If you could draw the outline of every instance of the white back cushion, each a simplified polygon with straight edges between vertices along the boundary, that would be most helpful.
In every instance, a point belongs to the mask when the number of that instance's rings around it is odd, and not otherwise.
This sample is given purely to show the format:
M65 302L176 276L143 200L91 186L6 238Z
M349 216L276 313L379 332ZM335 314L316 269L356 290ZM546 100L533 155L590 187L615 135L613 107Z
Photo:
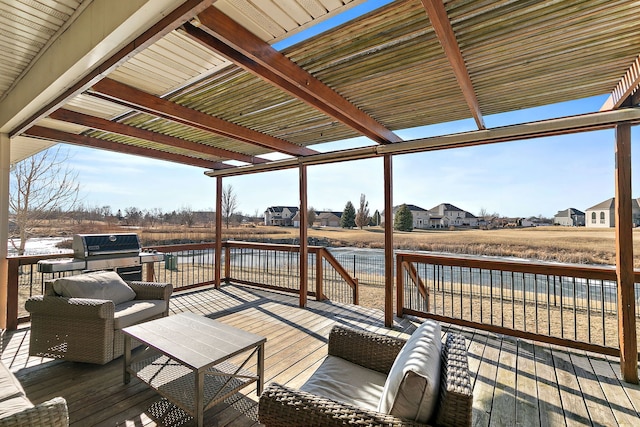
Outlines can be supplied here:
M116 272L112 271L102 271L55 279L53 286L54 290L58 295L66 297L110 300L117 304L135 299L136 294Z
M433 413L438 399L440 375L441 331L439 323L431 320L427 320L417 328L395 359L384 386L378 410L380 412L389 414L427 424Z

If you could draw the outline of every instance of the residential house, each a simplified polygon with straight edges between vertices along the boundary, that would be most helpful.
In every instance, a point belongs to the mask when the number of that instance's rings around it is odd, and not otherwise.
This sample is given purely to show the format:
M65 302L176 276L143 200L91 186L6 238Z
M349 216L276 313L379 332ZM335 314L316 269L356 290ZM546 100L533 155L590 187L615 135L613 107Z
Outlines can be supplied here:
M314 225L325 227L339 227L342 214L342 212L322 211L318 211L320 212L316 212L316 219Z
M413 217L413 229L425 229L430 228L429 220L430 220L429 212L425 209L415 205L411 204L406 204ZM393 208L393 212L392 221L395 219L395 215L398 210L402 205L398 205ZM385 216L384 211L381 216L381 221L384 222L385 220Z
M585 226L585 213L579 210L572 208L565 209L567 210L558 211L554 218L554 224L565 226Z
M298 211L298 207L272 206L273 207L268 207L264 214L264 220L265 225L286 226L293 226L293 218Z
M480 224L478 218L472 214L448 203L443 203L429 209L430 220L429 222L430 228L447 228L451 226L463 226L476 227Z
M615 227L615 198L611 198L591 207L586 210L585 218L586 226L589 227ZM633 224L636 226L640 225L640 207L638 199L632 199L632 216Z

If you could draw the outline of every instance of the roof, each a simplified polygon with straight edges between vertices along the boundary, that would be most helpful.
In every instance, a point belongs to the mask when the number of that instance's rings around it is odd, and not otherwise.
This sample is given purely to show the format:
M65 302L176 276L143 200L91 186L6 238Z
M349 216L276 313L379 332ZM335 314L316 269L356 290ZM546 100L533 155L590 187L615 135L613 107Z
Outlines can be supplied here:
M615 197L606 200L602 202L587 209L587 211L598 210L611 210L615 208ZM640 208L640 199L632 199L632 209L636 210Z
M430 209L429 210L429 211L438 212L467 212L451 204L447 203L442 203Z
M573 215L584 215L584 212L581 211L574 208L568 208L568 209L560 211L559 210L555 216L556 217L570 217Z
M393 207L393 213L395 214L399 208L403 205L406 205L409 210L413 212L426 212L427 210L418 206L411 204L402 204Z
M638 122L640 113L636 108L610 114L606 111L639 102L630 95L638 85L637 65L640 60L640 28L637 24L637 5L631 1L571 0L560 2L510 2L398 0L278 51L269 46L346 10L363 1L290 0L285 7L247 0L169 0L158 2L131 0L129 8L112 8L110 0L76 1L51 0L39 10L29 2L11 2L5 5L6 23L0 42L13 48L0 50L0 132L11 135L11 163L57 141L183 163L222 174L297 166L299 162L279 163L261 156L274 151L310 162L333 161L355 155L353 151L328 156L307 147L362 135L370 138L373 149L356 152L362 157L509 140L531 133L550 135L567 129L611 127L620 121ZM400 129L471 118L480 130L485 128L483 116L599 95L611 95L602 113L507 130L473 133L443 140L422 138L403 142L396 133Z
M298 207L278 206L272 206L267 208L267 211L278 213L280 213L284 211L284 209L288 209L291 212L296 212L298 211Z

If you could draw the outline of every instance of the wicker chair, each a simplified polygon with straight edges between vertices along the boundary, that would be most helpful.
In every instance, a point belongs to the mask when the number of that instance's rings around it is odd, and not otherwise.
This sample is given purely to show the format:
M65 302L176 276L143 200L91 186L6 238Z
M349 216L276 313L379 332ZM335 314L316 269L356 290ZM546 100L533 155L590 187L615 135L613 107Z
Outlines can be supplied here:
M132 324L155 319L168 315L169 299L173 289L172 284L150 282L132 281L127 283L135 293L134 303L144 303L155 304L155 311L150 314L135 314L133 323L129 320L123 325L119 320L119 313L128 308L105 299L83 298L72 298L60 296L53 290L53 281L46 281L45 286L45 295L35 296L28 299L25 306L31 315L31 328L29 354L33 356L49 357L87 363L104 364L122 355L124 351L124 336L121 329ZM165 301L158 308L158 300Z
M394 416L365 409L287 387L276 383L271 383L259 398L259 421L269 427L278 426L288 427L297 426L340 426L345 425L374 426L423 426L427 425ZM441 368L439 394L435 414L430 423L439 426L471 426L473 394L470 382L465 341L464 336L448 333L441 352ZM388 374L398 353L404 344L405 340L339 326L335 326L329 336L329 355L336 356L373 370Z

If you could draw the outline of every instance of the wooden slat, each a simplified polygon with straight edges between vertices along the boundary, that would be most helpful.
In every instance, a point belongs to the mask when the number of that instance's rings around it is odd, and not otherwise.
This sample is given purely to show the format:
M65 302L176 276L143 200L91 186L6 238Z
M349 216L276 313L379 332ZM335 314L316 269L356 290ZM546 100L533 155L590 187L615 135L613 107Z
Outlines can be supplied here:
M235 63L312 106L337 119L378 143L400 142L402 139L302 68L214 7L210 7L198 15L200 29L186 23L184 28L194 39L209 46ZM205 38L204 32L210 36Z
M612 110L620 107L630 95L640 87L640 54L631 65L625 74L618 83L610 95L601 108L600 111Z
M107 78L92 85L91 91L97 96L104 96L111 101L122 105L126 105L136 110L158 116L190 126L242 141L251 144L262 146L276 151L295 156L302 156L318 153L314 150L299 146L290 142L251 130L235 124L184 106L168 101L132 87Z
M232 166L221 163L183 155L170 153L146 148L127 145L82 135L69 133L38 126L32 126L25 134L29 136L77 145L108 150L116 152L120 152L179 163L210 169L219 169L232 168Z
M49 114L50 118L89 127L94 129L112 133L141 139L205 154L243 162L252 164L267 163L266 159L253 156L249 156L239 153L208 145L182 139L136 127L65 109L60 109Z

